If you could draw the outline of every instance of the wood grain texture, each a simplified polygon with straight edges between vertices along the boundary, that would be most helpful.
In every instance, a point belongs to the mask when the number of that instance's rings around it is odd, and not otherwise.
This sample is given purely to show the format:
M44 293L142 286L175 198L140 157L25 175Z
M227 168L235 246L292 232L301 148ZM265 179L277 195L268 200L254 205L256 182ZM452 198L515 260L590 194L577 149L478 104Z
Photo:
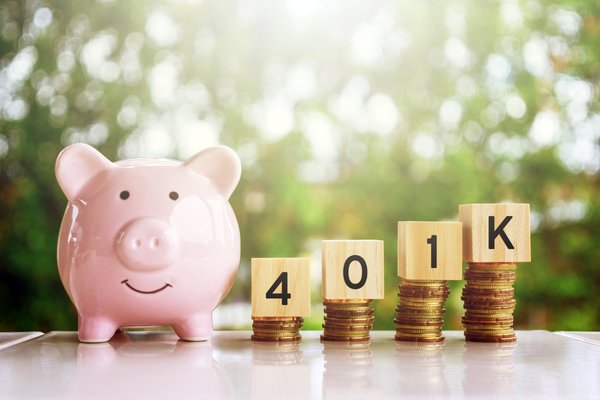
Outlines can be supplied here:
M507 204L467 204L459 206L459 218L463 225L463 259L467 262L491 263L496 262L531 262L530 225L530 204L505 203ZM490 231L490 217L493 217L493 225ZM506 220L506 225L500 230L502 223Z
M418 280L462 280L462 230L460 222L436 222L402 221L398 223L398 276L405 279ZM435 234L436 250L435 262L432 263L432 244L428 244L428 239L432 238Z
M380 240L323 240L322 245L322 278L323 298L327 300L346 299L382 299L384 295L384 242ZM349 287L344 278L344 266L352 256L357 256L362 258L366 266L367 275L363 286L356 289ZM361 263L354 257L354 261L349 262L347 277L351 283L358 284L363 277Z
M251 291L252 317L297 317L310 316L311 312L310 295L311 290L310 277L310 258L252 258L251 263ZM287 272L288 292L291 296L287 301L288 305L283 305L281 299L277 298L271 299L266 297L267 292L283 272ZM275 293L281 293L282 288L280 284L276 289Z

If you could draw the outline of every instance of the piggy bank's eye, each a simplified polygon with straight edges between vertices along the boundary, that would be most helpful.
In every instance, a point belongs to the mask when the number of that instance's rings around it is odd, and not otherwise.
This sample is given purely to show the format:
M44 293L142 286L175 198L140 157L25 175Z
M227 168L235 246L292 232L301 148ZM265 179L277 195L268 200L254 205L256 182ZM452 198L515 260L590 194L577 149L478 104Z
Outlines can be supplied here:
M169 193L169 198L175 201L176 200L179 198L179 194L177 192L173 191Z
M130 196L130 195L129 191L124 191L120 192L120 195L119 195L122 200L125 200L129 198Z

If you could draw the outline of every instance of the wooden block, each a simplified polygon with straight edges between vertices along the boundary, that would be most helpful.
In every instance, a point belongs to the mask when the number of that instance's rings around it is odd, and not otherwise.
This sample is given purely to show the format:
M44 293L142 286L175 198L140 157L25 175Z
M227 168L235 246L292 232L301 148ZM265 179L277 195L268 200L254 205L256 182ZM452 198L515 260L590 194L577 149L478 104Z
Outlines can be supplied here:
M530 204L508 204L475 204L459 205L459 218L463 225L463 260L469 262L493 263L498 262L531 262L530 233Z
M251 258L251 285L252 317L294 317L309 316L311 312L310 297L311 288L310 283L310 258Z
M398 225L398 276L405 279L420 280L462 280L462 230L460 222L432 222L400 221Z
M382 240L323 240L322 245L322 276L323 298L327 300L342 299L382 299L384 295L384 244Z

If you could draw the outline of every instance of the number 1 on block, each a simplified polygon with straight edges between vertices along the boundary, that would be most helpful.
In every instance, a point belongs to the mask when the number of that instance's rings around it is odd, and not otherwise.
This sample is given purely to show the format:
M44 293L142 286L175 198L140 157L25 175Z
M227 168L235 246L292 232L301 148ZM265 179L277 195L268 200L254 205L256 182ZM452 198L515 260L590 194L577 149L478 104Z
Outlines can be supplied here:
M427 244L431 245L431 268L437 268L437 235L431 235L427 240Z
M297 317L310 315L310 258L252 258L251 265L252 317Z
M462 228L461 223L457 222L399 221L398 226L398 276L405 279L414 280L462 280Z

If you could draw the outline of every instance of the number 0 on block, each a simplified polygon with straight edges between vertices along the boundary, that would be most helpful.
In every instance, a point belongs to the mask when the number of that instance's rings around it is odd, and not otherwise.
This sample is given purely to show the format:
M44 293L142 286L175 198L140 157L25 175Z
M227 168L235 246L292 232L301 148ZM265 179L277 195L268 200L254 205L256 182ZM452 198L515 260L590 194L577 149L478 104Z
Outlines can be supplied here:
M329 300L358 299L381 299L384 295L384 278L383 241L379 240L324 240L322 246L323 298Z
M251 262L252 306L252 317L297 317L310 315L310 258L253 258Z

